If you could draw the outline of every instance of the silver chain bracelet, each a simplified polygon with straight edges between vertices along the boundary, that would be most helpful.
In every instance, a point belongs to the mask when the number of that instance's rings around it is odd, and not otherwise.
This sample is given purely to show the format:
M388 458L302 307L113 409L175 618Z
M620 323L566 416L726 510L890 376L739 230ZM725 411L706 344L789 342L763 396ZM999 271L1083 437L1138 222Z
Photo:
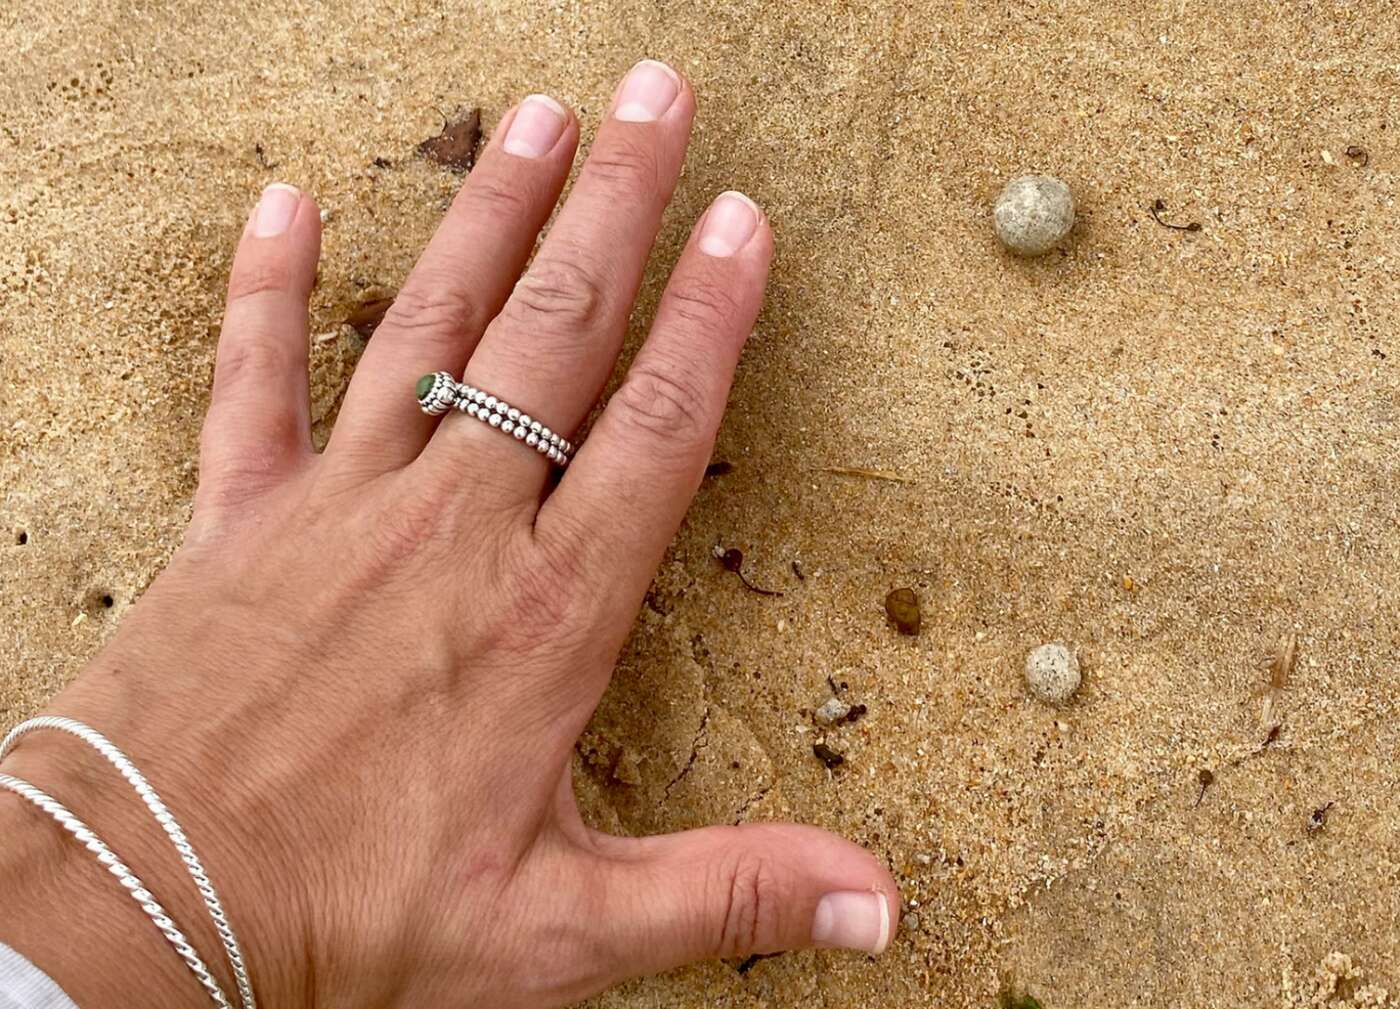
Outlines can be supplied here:
M0 743L0 760L4 759L19 739L33 731L46 728L66 732L84 741L108 761L130 783L168 837L203 898L224 947L228 962L238 987L243 1009L256 1009L252 986L237 939L211 881L181 826L147 780L123 752L93 728L75 720L56 716L40 716L17 725ZM132 871L115 854L91 829L59 802L30 783L7 774L0 774L0 784L48 813L95 855L140 905L179 954L220 1009L232 1009L226 995L178 927Z

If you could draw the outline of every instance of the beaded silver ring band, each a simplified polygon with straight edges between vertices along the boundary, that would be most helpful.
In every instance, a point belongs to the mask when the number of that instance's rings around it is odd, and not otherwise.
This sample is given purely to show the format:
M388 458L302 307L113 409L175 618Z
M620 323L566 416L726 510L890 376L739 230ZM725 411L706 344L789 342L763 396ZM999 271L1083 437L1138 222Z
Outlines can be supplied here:
M521 442L561 467L567 466L575 449L574 444L535 419L484 390L459 382L448 372L441 371L420 377L414 391L422 411L431 416L439 416L454 408Z

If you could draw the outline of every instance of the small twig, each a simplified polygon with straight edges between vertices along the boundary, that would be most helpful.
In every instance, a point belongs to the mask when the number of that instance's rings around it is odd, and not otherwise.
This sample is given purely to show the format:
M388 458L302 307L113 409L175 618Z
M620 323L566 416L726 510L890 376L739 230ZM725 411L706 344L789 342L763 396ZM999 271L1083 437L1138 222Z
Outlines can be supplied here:
M893 482L904 484L917 484L916 480L893 472L855 467L823 467L822 471L830 474L864 479Z
M1153 219L1160 225L1169 229L1190 232L1198 232L1202 230L1202 225L1198 222L1193 221L1186 224L1176 224L1165 221L1159 216L1168 209L1163 199L1157 198L1150 208Z

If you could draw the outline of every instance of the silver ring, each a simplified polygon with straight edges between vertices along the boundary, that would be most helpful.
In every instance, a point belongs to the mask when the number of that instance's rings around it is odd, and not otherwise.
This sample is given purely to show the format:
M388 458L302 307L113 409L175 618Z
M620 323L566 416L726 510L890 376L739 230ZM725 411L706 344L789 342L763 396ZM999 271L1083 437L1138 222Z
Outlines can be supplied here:
M431 416L439 416L454 408L521 442L561 467L568 465L575 448L574 444L538 421L499 398L475 387L458 382L449 372L439 371L421 377L416 384L415 395L423 412Z

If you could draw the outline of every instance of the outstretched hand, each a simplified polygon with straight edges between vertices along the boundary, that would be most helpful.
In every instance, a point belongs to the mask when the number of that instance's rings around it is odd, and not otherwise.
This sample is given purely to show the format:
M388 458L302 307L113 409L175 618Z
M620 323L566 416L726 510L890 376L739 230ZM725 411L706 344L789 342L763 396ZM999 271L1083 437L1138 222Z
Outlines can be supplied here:
M773 241L765 215L743 195L724 193L705 211L673 271L645 346L556 485L548 458L456 410L441 419L420 412L413 390L421 374L445 369L573 438L613 370L651 247L681 168L696 105L689 85L665 65L643 61L621 83L571 194L527 269L527 260L569 174L580 132L575 117L550 99L534 95L507 113L362 357L325 452L312 449L308 400L308 298L317 270L321 221L313 199L285 185L267 189L249 221L235 258L201 455L201 479L187 541L102 653L49 710L90 722L132 755L180 818L223 896L265 1006L558 1006L623 979L696 960L819 945L882 952L896 924L900 898L890 873L862 848L815 828L765 823L638 839L606 836L583 825L570 784L571 751L604 690L653 574L701 481L741 348L760 308ZM0 799L6 882L24 857L49 867L11 890L28 909L58 898L87 909L88 924L25 912L0 923L0 936L50 973L82 1005L196 1005L203 994L149 924L72 842L21 802ZM65 799L139 870L218 970L222 965L199 903L137 805L73 739L29 735L4 767ZM107 924L123 963L96 977L79 942L95 918Z

